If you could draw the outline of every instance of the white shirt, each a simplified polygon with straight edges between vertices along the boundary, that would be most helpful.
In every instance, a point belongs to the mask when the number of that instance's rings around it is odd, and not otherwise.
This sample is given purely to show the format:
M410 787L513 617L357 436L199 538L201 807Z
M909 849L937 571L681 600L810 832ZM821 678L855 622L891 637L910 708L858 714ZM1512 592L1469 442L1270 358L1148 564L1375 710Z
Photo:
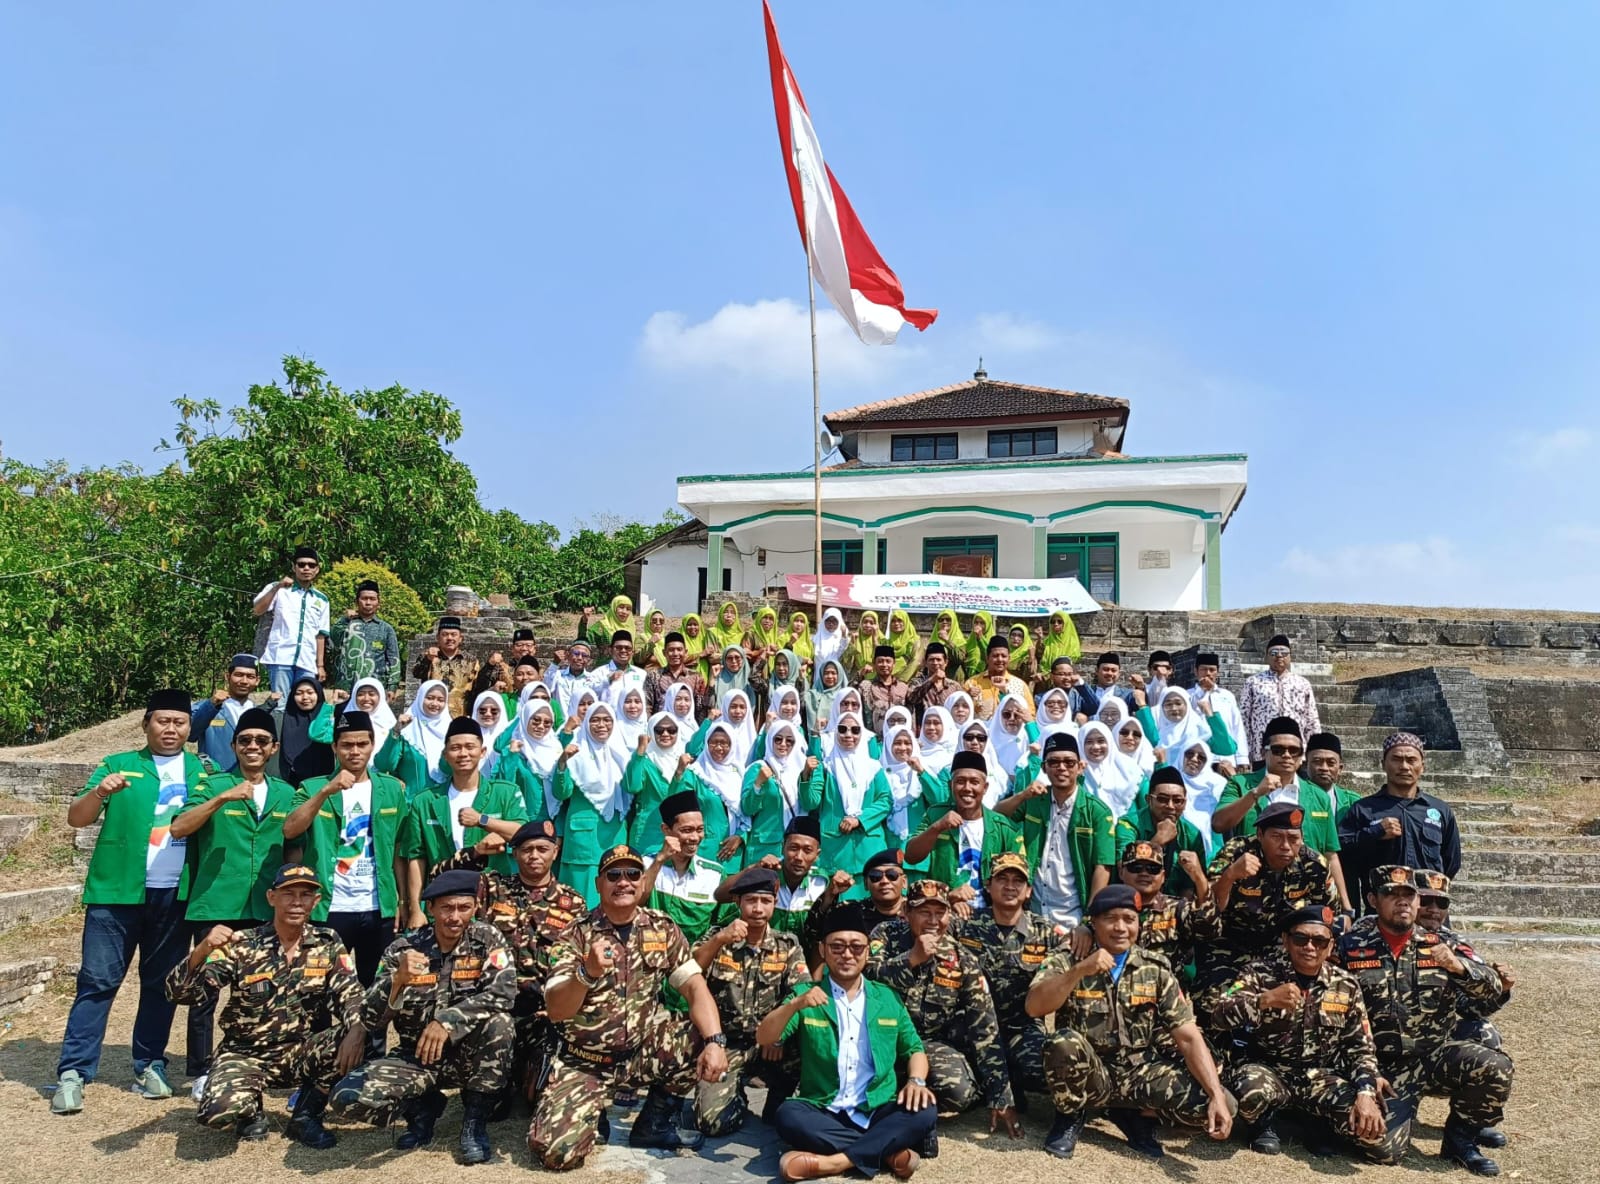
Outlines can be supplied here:
M722 866L694 855L690 860L687 868L681 874L670 860L659 869L654 887L654 891L686 901L698 903L714 903L715 893L722 881Z
M1236 752L1242 756L1248 753L1245 724L1235 696L1228 690L1220 685L1208 693L1197 685L1189 689L1190 700L1197 707L1202 699L1209 697L1213 714L1220 718L1234 743Z
M856 1125L864 1129L869 1126L869 1116L865 1109L868 1087L875 1071L866 1014L867 989L865 980L858 980L856 994L852 999L843 988L830 980L831 992L835 1006L839 1030L839 1051L837 1061L838 1091L829 1109L841 1112Z
M622 714L622 704L630 690L638 690L643 697L646 672L631 664L623 673L621 677L613 681L611 676L619 669L614 661L610 661L598 673L596 681L600 688L600 694L619 718Z
M985 907L982 872L982 852L985 830L984 817L980 814L979 818L962 822L959 829L958 852L958 866L966 884L953 884L952 889L970 885L977 893L970 903L974 910Z
M1034 900L1041 915L1054 923L1073 927L1081 920L1083 886L1078 885L1070 854L1071 821L1078 790L1074 790L1064 804L1052 799L1052 811L1046 832L1039 867L1034 880Z
M377 911L379 904L372 831L371 808L372 789L370 780L361 780L340 793L340 809L344 822L336 847L330 911L339 913Z
M181 810L187 795L184 755L179 753L168 756L152 755L159 779L159 788L147 853L146 886L150 888L173 888L178 886L184 868L186 853L186 839L171 837L170 821Z
M279 588L270 610L271 624L262 659L264 664L289 666L316 672L316 637L328 635L330 630L330 608L328 598L315 588L303 589L297 584L289 588ZM276 585L268 583L256 597L257 601Z
M449 816L454 846L457 851L463 849L465 828L459 820L459 810L464 807L473 807L477 789L461 790L451 784L447 792L449 807Z
M260 782L251 784L252 797L255 815L259 819L262 815L264 809L268 792L268 786L264 778Z
M827 878L815 873L808 873L797 888L790 889L780 874L776 907L778 910L797 911L808 908L818 900L826 890L828 882Z

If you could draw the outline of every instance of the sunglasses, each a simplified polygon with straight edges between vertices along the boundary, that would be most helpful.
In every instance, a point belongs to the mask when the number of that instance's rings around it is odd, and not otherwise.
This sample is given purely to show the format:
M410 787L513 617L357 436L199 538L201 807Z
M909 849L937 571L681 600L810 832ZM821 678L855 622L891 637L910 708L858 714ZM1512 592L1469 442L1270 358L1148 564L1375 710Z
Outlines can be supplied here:
M1049 768L1066 768L1074 766L1078 763L1075 758L1067 757L1052 757L1043 762L1044 767Z
M1144 861L1137 861L1124 864L1125 870L1137 874L1155 875L1161 873L1164 869L1160 863Z
M236 747L243 748L263 748L271 746L274 742L270 736L244 735L236 735L234 742Z
M658 736L670 736L678 734L676 727L658 727L654 730L654 734Z
M1310 934L1298 932L1290 932L1288 936L1291 945L1302 948L1309 947L1319 950L1325 950L1331 947L1333 939L1329 936Z
M902 872L894 869L874 869L866 873L866 879L871 882L886 881L897 881L902 878Z
M842 726L836 729L839 734L846 734L853 735L860 734L862 730L860 727L846 727Z
M607 881L614 884L624 881L631 882L637 882L642 879L643 869L628 866L627 868L608 868L604 874Z
M1283 657L1290 656L1291 650L1284 647L1274 647L1267 650L1268 656L1275 657Z
M851 956L860 957L868 951L868 945L864 943L844 943L828 943L827 948L829 952L839 956Z
M1304 750L1301 746L1285 745L1271 745L1268 750L1272 755L1281 757L1294 756L1301 756Z

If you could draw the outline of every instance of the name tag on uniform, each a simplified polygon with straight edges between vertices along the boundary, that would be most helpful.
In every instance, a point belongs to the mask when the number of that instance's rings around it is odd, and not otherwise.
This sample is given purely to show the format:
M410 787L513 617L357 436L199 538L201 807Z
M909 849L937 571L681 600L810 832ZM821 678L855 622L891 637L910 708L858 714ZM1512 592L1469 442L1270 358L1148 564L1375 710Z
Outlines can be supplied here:
M224 810L222 814L229 816L246 816L246 811L241 808L230 807Z
M1105 992L1100 990L1096 990L1074 989L1072 997L1084 999L1096 999L1105 997Z
M1130 997L1130 1006L1152 1005L1157 1002L1157 996L1153 993L1139 993L1135 992Z
M830 1026L827 1020L820 1018L805 1016L803 1020L804 1025L825 1028Z
M226 721L219 717L213 719L209 725L209 727L216 728L221 728L226 726Z
M309 965L303 969L303 976L310 978L324 978L329 974L330 967L326 965L317 966Z
M898 1028L898 1021L893 1018L878 1018L876 1022L880 1026L894 1028Z
M1381 960L1375 959L1349 960L1346 961L1346 968L1354 970L1363 969L1376 968L1381 965Z
M642 933L642 948L644 953L665 952L668 948L668 936L665 931L657 930L649 930Z
M392 815L398 813L398 808L394 807L387 808L382 808L378 811L380 815Z
M318 814L319 817L333 820L334 818L332 811L325 809L319 809Z
M782 957L763 961L760 968L763 973L781 973L787 968L787 960Z
M452 980L465 981L475 980L481 977L482 971L478 968L456 968L451 973Z
M438 975L435 973L427 973L414 976L407 985L408 987L430 985L436 985L438 981Z
M939 987L950 989L958 989L961 984L961 978L935 974L934 979L934 984Z
M270 979L272 976L270 972L263 972L246 975L241 981L241 985L249 985L253 983Z
M734 970L740 969L740 963L728 954L722 953L715 959L715 964L721 967Z
M287 812L273 811L270 816L274 818L283 818L287 817Z

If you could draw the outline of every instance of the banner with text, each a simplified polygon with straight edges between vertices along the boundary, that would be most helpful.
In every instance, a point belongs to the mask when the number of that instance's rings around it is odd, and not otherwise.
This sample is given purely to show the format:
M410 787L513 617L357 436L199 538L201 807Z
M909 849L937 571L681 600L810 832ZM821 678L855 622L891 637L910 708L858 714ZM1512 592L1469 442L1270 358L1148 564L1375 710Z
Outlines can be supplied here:
M1101 608L1075 578L1028 580L966 577L945 575L823 575L823 599L824 605L882 611L900 609L914 613L932 613L947 609L965 613L985 611L1002 616L1044 616L1060 609L1072 614L1097 612ZM816 576L788 574L785 578L789 600L808 605L816 600Z

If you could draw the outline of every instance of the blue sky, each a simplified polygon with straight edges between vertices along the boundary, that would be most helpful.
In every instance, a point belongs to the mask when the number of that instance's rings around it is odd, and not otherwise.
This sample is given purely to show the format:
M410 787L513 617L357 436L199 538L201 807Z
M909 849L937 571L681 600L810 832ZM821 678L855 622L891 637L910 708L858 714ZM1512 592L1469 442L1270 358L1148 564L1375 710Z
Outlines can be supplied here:
M1297 599L1594 608L1600 498L1585 474L1599 440L1600 76L1592 67L1600 13L1582 4L1094 5L776 1L777 23L833 168L914 304L942 310L933 328L884 350L857 345L830 311L823 326L824 407L838 407L964 378L981 352L992 377L1129 397L1132 453L1248 451L1252 489L1225 537L1225 601L1234 605ZM151 464L178 394L235 402L288 351L312 356L346 387L401 382L453 398L468 425L458 450L477 470L485 502L563 525L604 513L653 517L672 503L676 473L801 466L810 460L804 266L778 158L757 0L679 4L162 4L85 8L5 2L0 69L0 437L8 456Z

